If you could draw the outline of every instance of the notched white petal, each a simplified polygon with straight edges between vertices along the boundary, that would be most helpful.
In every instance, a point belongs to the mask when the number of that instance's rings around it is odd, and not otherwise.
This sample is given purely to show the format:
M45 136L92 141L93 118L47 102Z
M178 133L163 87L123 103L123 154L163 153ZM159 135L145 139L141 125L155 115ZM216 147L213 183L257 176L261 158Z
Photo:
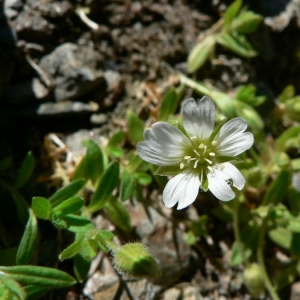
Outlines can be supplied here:
M246 133L237 133L232 136L231 137L226 139L219 143L216 149L217 149L219 155L232 156L236 156L251 148L254 142L254 138L253 134L249 132L244 132Z
M182 209L194 202L198 194L199 190L201 184L198 176L194 174L186 172L182 172L171 179L167 184L163 192L163 201L166 207L171 208L178 202L177 210Z
M234 118L223 125L219 132L214 139L217 141L217 146L216 148L219 155L235 156L249 149L253 145L254 139L253 134L249 132L243 132L247 129L247 124L245 120L241 118Z
M168 155L168 152L165 152L165 155L163 155L158 151L157 151L150 147L148 143L146 142L139 142L137 145L137 150L138 154L141 158L147 162L157 165L162 166L170 166L175 164L179 164L181 160L181 158L177 156L174 156Z
M222 164L214 166L207 174L208 182L208 188L219 200L226 201L232 200L235 196L235 194L231 187L233 186L240 190L244 187L245 183L245 179L239 170L235 166L227 162Z
M213 130L215 121L215 107L212 100L208 97L204 96L197 102L192 98L184 102L183 107L183 121L184 127L189 136L195 136L201 139L205 139L209 137Z

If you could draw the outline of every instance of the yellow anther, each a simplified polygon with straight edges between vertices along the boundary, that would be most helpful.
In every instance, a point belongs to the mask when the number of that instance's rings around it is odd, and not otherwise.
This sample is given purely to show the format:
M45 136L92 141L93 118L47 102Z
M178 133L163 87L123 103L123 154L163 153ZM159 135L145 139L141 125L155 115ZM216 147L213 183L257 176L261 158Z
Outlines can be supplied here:
M184 156L184 159L187 160L191 158L191 156Z
M180 169L183 169L184 168L184 164L182 163L180 163Z
M215 155L215 153L214 152L210 152L209 155L210 156L214 157Z
M197 137L195 136L193 136L189 138L193 141L196 141L197 139Z
M198 148L201 149L205 149L207 147L202 143L201 143Z
M213 140L212 143L213 146L216 146L217 145L217 141Z

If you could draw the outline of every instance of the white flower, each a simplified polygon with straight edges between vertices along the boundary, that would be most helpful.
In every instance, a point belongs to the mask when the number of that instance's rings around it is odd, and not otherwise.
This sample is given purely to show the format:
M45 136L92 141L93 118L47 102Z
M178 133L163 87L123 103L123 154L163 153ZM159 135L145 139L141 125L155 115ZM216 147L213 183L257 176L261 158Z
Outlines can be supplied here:
M200 186L205 191L208 183L208 189L219 199L223 201L232 200L235 196L232 186L240 190L244 187L245 183L244 177L236 167L229 162L233 160L233 157L238 155L250 148L254 141L253 134L245 131L247 127L246 121L241 118L235 118L224 124L221 128L214 131L215 115L215 108L211 99L207 97L203 97L198 103L193 99L187 100L183 105L183 122L184 130L180 130L170 124L163 122L158 122L152 125L152 129L146 129L144 133L144 141L138 143L137 150L140 157L147 162L160 166L156 173L160 175L177 175L169 181L164 190L163 195L163 201L166 207L172 207L178 202L177 209L182 209L194 202L198 194Z

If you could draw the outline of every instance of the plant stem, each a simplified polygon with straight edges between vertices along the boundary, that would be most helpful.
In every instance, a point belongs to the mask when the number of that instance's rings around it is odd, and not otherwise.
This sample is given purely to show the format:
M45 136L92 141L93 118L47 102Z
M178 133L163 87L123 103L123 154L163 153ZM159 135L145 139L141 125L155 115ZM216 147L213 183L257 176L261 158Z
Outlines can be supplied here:
M234 231L235 239L238 244L239 250L241 254L243 262L246 263L247 266L249 263L244 251L244 246L240 235L239 224L239 209L240 205L239 196L238 194L234 201L233 216L233 227Z
M270 295L273 300L280 300L280 299L268 275L265 264L264 255L263 256L264 241L265 231L268 218L268 214L264 219L260 230L258 242L257 255L258 262L262 273L265 285Z

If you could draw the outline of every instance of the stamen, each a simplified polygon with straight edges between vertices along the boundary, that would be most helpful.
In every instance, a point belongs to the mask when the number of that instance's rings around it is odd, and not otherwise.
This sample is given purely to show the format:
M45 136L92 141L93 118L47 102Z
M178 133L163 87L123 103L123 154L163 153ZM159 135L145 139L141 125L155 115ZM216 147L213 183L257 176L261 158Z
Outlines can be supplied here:
M195 136L193 136L189 138L193 141L196 141L197 139L197 137Z
M198 151L194 149L193 152L196 153L200 158L200 155Z
M188 164L190 161L196 160L196 158L191 158L187 160Z
M191 156L185 156L184 159L187 160L191 158Z
M194 164L194 168L197 168L197 163L198 165L199 160L196 160Z
M214 157L215 155L215 153L214 152L210 152L209 155L210 156Z
M201 143L198 148L200 149L204 149L206 146L202 143Z
M207 166L208 170L211 172L213 172L213 168L209 166Z
M180 163L180 169L183 169L184 168L184 164L182 163Z
M213 140L212 143L213 146L216 146L217 145L217 141Z
M204 160L210 164L212 164L212 161L206 158Z

